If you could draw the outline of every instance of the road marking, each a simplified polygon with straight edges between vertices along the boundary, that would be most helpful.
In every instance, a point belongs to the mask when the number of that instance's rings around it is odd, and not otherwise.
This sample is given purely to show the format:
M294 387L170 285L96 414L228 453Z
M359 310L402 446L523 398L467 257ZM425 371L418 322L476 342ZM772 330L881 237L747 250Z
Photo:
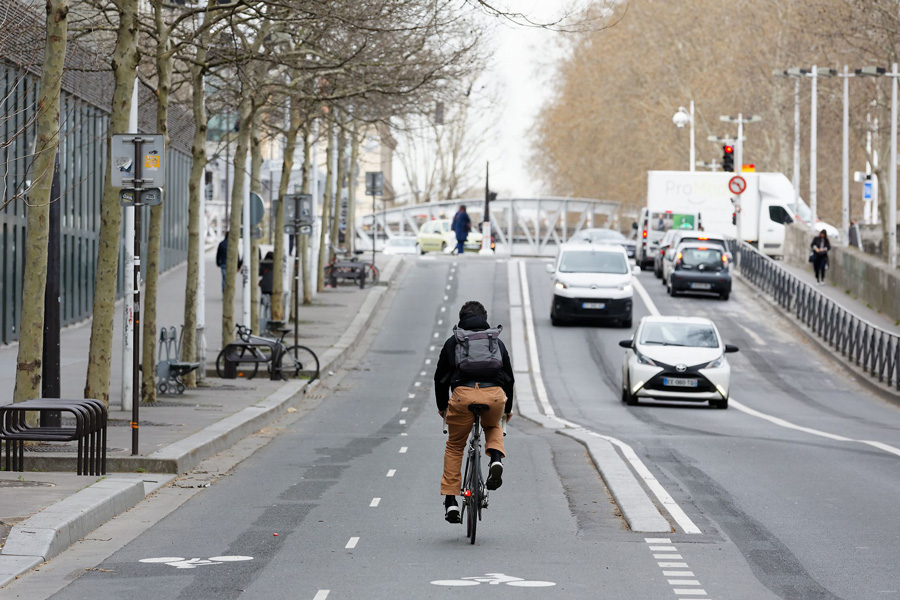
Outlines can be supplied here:
M396 470L394 469L390 469L387 473L386 477L394 477Z
M414 384L415 387L419 387L421 384L422 383L418 381L417 380Z
M438 326L441 326L443 324L443 320L441 319L440 318L437 322Z
M427 374L427 372L425 371L421 371L420 374L420 376L426 376Z
M444 306L440 307L440 311L443 312L447 311L446 310L446 307L442 307Z
M402 407L401 410L401 412L408 412L409 408L407 407Z
M431 347L430 345L429 351L431 351L431 352L435 351L436 348L433 344Z
M437 338L438 336L439 338L439 333L437 332L435 332L433 337Z
M683 562L658 562L658 566L662 568L688 568L687 563Z
M405 446L400 448L399 453L404 454L402 453L407 453L408 447Z
M408 436L408 433L404 432L400 433L400 436Z
M400 425L404 425L408 422L404 419L400 419L399 422Z
M694 577L694 573L691 571L663 571L663 575L666 577Z
M432 359L429 358L425 360L425 364L428 365L430 365L432 363Z
M668 580L669 584L674 586L679 585L690 585L701 586L700 582L697 580L677 579Z
M206 559L194 558L188 559L180 557L161 557L142 559L138 561L147 564L163 564L180 569L194 569L201 566L219 565L228 562L252 561L254 557L248 556L232 555L234 556L216 556Z
M313 599L314 600L325 600L327 599L330 592L330 590L319 590Z
M653 551L667 551L665 552L672 551L676 551L676 548L673 546L650 546L650 550Z
M351 537L347 543L345 547L347 549L354 549L359 541L360 537Z
M678 554L653 554L653 559L666 560L683 560L682 555Z
M900 457L900 449L882 442L869 440L859 440L799 425L778 417L772 416L752 408L738 401L734 397L730 397L729 402L736 409L749 415L768 421L773 424L782 427L840 442L854 442L868 445ZM635 279L635 287L641 295L649 311L656 316L660 314L656 306L637 281ZM752 336L757 335L745 329Z
M768 346L767 342L753 330L742 325L735 320L735 322L757 345L762 346Z
M377 507L380 503L381 498L377 497L374 497L369 506L372 507Z
M444 301L448 301L449 300L449 296L445 295L444 297Z
M686 562L677 563L673 562L658 562L659 567L664 568L680 568L686 570L680 571L663 570L663 575L668 578L673 577L677 579L668 579L666 580L672 586L700 586L701 584L692 571L687 570L688 566ZM677 587L672 591L677 595L686 596L707 596L706 591L700 588ZM670 543L668 539L654 538L644 538L649 545L651 551L661 548L652 544L663 541ZM682 559L681 554L653 554L654 559ZM670 549L677 550L673 544ZM693 579L678 579L679 578L695 578Z
M673 592L677 595L685 595L706 596L707 592L702 589L674 589Z
M670 539L666 538L645 538L645 542L649 544L671 544Z
M646 290L637 278L633 277L632 280L635 289L641 297L648 311L654 316L660 316L660 313L652 299L650 297Z
M504 584L515 587L551 587L557 585L553 582L545 581L527 580L518 577L510 576L500 573L489 573L483 576L471 577L466 577L455 580L438 580L430 582L434 585L451 587L458 586L472 586L484 583L491 585L497 585Z
M451 274L448 279L448 280L452 281L453 280L453 276Z
M531 305L527 274L524 262L519 262L520 280L530 366L536 393L546 416L570 428L582 430L590 435L604 439L620 448L622 454L643 482L653 493L685 533L694 534L702 533L636 454L630 445L613 437L604 435L562 418L557 417L549 402L541 373L539 356L537 348L533 313ZM652 303L648 295L647 300ZM656 310L654 305L651 311Z
M452 286L448 285L447 284L446 289L450 290L448 289L451 289L451 287Z
M408 399L412 399L415 398L415 394L413 393L409 393L408 395Z

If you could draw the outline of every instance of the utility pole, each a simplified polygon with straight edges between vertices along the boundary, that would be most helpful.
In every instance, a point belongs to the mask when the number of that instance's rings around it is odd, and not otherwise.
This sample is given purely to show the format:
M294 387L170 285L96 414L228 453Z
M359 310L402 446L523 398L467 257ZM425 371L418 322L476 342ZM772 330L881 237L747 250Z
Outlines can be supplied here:
M492 254L491 245L490 205L491 198L492 194L490 190L489 181L489 162L486 162L485 198L485 200L482 228L482 244L479 253L483 255L488 254Z
M123 296L122 386L121 401L121 410L127 411L132 409L133 389L139 386L139 379L134 374L133 368L135 347L132 346L134 326L134 295L128 292L134 289L134 261L135 213L137 209L133 206L124 207L123 231L124 235ZM138 115L139 79L135 78L130 110L128 132L138 135Z

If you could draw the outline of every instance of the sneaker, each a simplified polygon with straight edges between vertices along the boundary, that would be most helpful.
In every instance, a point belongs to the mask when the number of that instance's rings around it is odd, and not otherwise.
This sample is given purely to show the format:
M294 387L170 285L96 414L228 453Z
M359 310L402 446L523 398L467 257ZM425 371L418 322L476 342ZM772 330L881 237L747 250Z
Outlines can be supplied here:
M488 477L486 483L487 490L495 490L502 486L503 463L499 461L495 461L490 464Z
M445 520L450 523L461 523L459 506L456 504L453 504L445 506Z

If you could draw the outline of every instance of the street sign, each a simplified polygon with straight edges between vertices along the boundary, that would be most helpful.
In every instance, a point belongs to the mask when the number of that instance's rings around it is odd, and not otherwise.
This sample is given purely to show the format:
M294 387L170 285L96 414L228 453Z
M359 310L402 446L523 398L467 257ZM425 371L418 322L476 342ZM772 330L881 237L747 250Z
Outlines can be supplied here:
M863 201L873 201L873 189L871 181L867 181L863 183Z
M312 214L312 196L309 194L293 194L285 196L284 200L285 202L285 222L294 225L307 225L311 224L313 220Z
M143 205L154 206L162 203L162 188L149 188L138 190L124 188L120 190L119 197L120 205L124 207L135 207L135 196L139 191L140 197L139 205Z
M117 134L112 136L111 151L111 186L116 187L156 187L160 188L165 186L165 153L164 136L160 134L132 134ZM141 180L140 186L136 186L133 181L135 174L135 138L140 140Z
M379 171L380 172L366 172L366 195L371 196L383 196L383 172Z
M250 221L252 226L256 226L261 222L264 215L264 205L262 199L258 194L251 192L250 195Z
M728 187L729 191L734 194L739 195L745 191L746 187L746 181L743 177L739 176L734 176L729 180Z

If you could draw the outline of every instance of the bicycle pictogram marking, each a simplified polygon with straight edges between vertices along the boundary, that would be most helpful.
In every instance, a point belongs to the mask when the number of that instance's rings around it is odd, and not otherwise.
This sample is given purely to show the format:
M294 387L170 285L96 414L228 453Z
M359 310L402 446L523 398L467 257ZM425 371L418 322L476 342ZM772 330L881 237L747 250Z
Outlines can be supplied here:
M229 562L253 561L253 557L235 555L233 556L216 556L206 559L194 558L188 559L181 557L161 557L142 559L138 562L149 564L165 564L180 569L193 569L200 566L217 565Z
M556 583L547 581L527 580L518 577L510 576L500 573L489 573L482 576L468 577L452 580L435 580L430 583L439 586L454 586L458 587L479 585L485 583L492 585L499 585L503 584L515 587L551 587L556 585Z

